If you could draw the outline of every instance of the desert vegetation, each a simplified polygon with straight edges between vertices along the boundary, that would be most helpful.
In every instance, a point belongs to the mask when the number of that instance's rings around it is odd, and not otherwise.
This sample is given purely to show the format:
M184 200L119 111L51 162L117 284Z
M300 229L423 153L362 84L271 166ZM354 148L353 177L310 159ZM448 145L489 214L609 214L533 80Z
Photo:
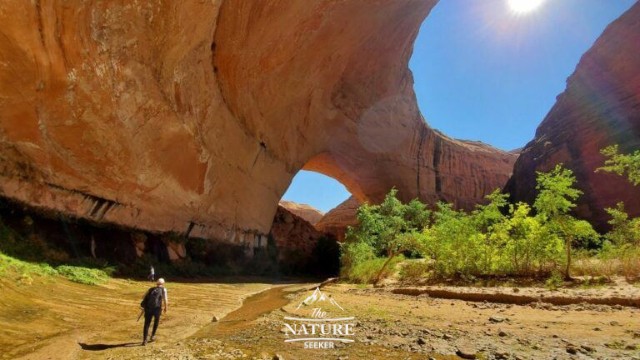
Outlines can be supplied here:
M576 188L576 179L571 170L558 165L550 171L537 173L537 196L533 204L508 202L509 195L496 190L486 197L486 204L478 205L473 211L467 212L455 209L452 204L440 202L432 210L417 200L405 204L398 200L396 189L391 190L380 205L364 204L358 211L358 226L349 229L341 253L341 273L343 278L354 282L377 283L386 276L394 272L393 267L405 257L422 259L403 264L400 271L401 278L416 280L468 280L506 277L545 280L551 286L572 279L572 275L584 275L607 278L620 274L633 282L640 274L640 218L630 218L621 202L614 208L607 208L611 230L604 234L597 233L588 222L576 218L572 213L582 192ZM601 151L607 158L604 166L597 170L626 175L634 185L640 184L640 151L630 154L620 154L615 145Z

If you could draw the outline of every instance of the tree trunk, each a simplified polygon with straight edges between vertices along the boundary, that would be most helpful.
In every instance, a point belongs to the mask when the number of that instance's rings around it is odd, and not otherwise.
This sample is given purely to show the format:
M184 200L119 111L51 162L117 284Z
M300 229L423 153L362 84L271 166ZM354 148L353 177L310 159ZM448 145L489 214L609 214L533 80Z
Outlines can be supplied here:
M572 239L570 236L566 244L566 250L567 262L565 272L565 280L567 281L571 281L572 279L570 275L571 257L571 249Z
M377 286L380 280L385 269L393 258L400 252L395 253L391 252L393 253L389 253L388 258L385 262L382 267L377 274L373 284L375 286Z

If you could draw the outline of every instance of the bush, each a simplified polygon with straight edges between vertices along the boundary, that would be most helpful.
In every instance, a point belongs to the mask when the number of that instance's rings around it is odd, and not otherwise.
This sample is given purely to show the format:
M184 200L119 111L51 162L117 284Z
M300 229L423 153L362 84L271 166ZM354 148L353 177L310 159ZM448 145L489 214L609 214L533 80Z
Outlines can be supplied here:
M352 268L364 262L376 259L376 256L372 247L364 242L347 242L342 244L341 251L341 261L342 265L341 270L341 274L347 274L351 272Z
M625 244L617 246L606 240L598 257L599 260L607 265L610 274L620 275L623 276L629 280L638 280L640 277L640 249L630 244Z
M546 280L545 285L549 290L556 290L563 285L563 276L558 272L554 271L550 277Z
M4 273L9 270L25 275L48 276L58 275L56 269L45 263L33 263L22 261L6 255L0 252L0 274Z
M386 258L375 258L363 261L356 264L345 273L342 275L348 280L357 283L370 284L374 283L381 270L382 270L381 279L387 278L394 273L396 265L403 260L403 256L397 256L391 260L383 270L383 267L388 259Z
M423 259L416 259L414 260L408 260L400 264L400 268L399 277L401 281L414 282L420 281L420 280L425 278L430 270L431 264Z
M90 285L97 285L106 282L109 277L109 275L107 271L99 269L93 269L73 266L63 265L56 268L57 272L71 281L83 284Z

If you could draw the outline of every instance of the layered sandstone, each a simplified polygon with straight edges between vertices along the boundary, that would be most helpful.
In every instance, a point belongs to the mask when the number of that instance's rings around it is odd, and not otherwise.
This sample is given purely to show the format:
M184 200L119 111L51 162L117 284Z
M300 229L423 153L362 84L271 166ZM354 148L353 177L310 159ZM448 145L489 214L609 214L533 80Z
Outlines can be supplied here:
M617 202L624 201L631 216L640 216L640 187L634 187L623 177L594 171L603 165L605 158L599 153L601 149L612 144L619 144L621 152L630 152L640 148L640 55L640 4L636 3L632 8L610 25L580 61L574 73L569 77L566 88L538 128L534 139L525 147L516 163L513 176L506 189L518 200L532 201L535 196L535 171L550 171L558 162L573 170L578 181L577 185L584 193L579 200L579 205L576 211L579 216L589 220L602 229L609 218L603 208L614 207Z
M306 221L315 226L318 221L323 218L324 214L319 210L307 204L300 204L295 202L282 200L279 203L280 206L286 209L290 212L301 218Z
M507 180L515 156L479 144L454 141L427 127L417 108L412 77L407 65L419 26L434 5L436 0L266 1L245 0L172 2L159 0L136 2L100 1L36 1L8 0L0 2L0 191L3 196L42 209L93 221L159 232L172 232L194 237L218 239L250 248L262 243L271 226L280 199L298 170L316 170L340 180L360 201L378 201L395 185L404 201L416 197L430 202L443 199L467 208Z
M311 257L319 239L325 235L318 231L309 223L283 206L279 206L274 219L270 235L273 239L277 252L277 259L279 264L283 264L297 268L304 268L304 264L309 263Z
M316 228L320 231L331 234L339 241L341 242L345 240L345 232L348 227L357 225L357 219L356 217L358 208L361 204L355 197L351 196L346 200L330 211L316 224Z

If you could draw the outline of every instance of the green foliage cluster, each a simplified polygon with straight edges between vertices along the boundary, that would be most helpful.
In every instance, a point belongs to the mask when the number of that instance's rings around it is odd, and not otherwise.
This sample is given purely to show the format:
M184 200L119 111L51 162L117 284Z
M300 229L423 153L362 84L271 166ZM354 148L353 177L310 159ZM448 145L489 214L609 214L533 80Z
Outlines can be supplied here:
M42 277L61 276L74 282L91 285L95 285L103 283L115 272L115 268L102 263L98 263L95 259L86 259L82 258L71 261L66 253L49 247L43 240L35 236L23 237L0 220L0 275L10 271L19 275L18 281L25 284L31 284L34 276ZM55 265L63 262L68 262L73 265Z
M620 154L618 145L611 145L601 150L601 153L607 157L605 161L605 165L595 171L602 171L615 173L619 175L626 175L630 182L634 185L640 185L640 150L636 150L635 152L628 154Z
M97 285L106 282L114 270L113 268L101 269L88 268L75 266L61 265L56 268L58 274L74 282L90 285Z
M426 206L417 200L413 200L407 204L403 204L397 197L397 189L392 189L380 205L371 205L365 204L360 207L357 214L359 227L347 229L346 240L342 247L341 258L342 265L341 272L343 276L357 282L378 283L385 275L389 273L388 269L393 267L393 260L403 253L422 253L423 242L420 241L421 231L429 222L431 213Z
M571 171L559 165L547 173L538 173L537 180L538 195L532 207L526 203L508 204L508 195L497 190L487 196L487 204L477 206L472 212L458 211L450 204L439 202L432 211L415 199L406 205L397 199L394 188L380 205L363 205L358 212L358 226L349 229L342 250L342 276L350 280L377 283L383 275L393 259L402 254L411 257L423 257L427 262L402 271L411 278L420 273L439 279L507 276L546 277L561 272L564 278L570 278L572 247L586 244L600 246L600 237L588 222L574 218L571 213L581 192L574 187L576 180ZM360 276L363 267L369 270L374 267L379 273L374 277ZM629 224L621 219L617 228L620 232L628 232ZM626 233L620 237L628 238Z
M4 275L9 272L18 274L17 280L21 283L30 285L33 281L33 276L42 277L62 276L73 282L90 285L97 285L106 282L116 269L111 267L101 269L64 265L54 267L46 263L34 263L21 260L11 257L0 252L0 274Z

